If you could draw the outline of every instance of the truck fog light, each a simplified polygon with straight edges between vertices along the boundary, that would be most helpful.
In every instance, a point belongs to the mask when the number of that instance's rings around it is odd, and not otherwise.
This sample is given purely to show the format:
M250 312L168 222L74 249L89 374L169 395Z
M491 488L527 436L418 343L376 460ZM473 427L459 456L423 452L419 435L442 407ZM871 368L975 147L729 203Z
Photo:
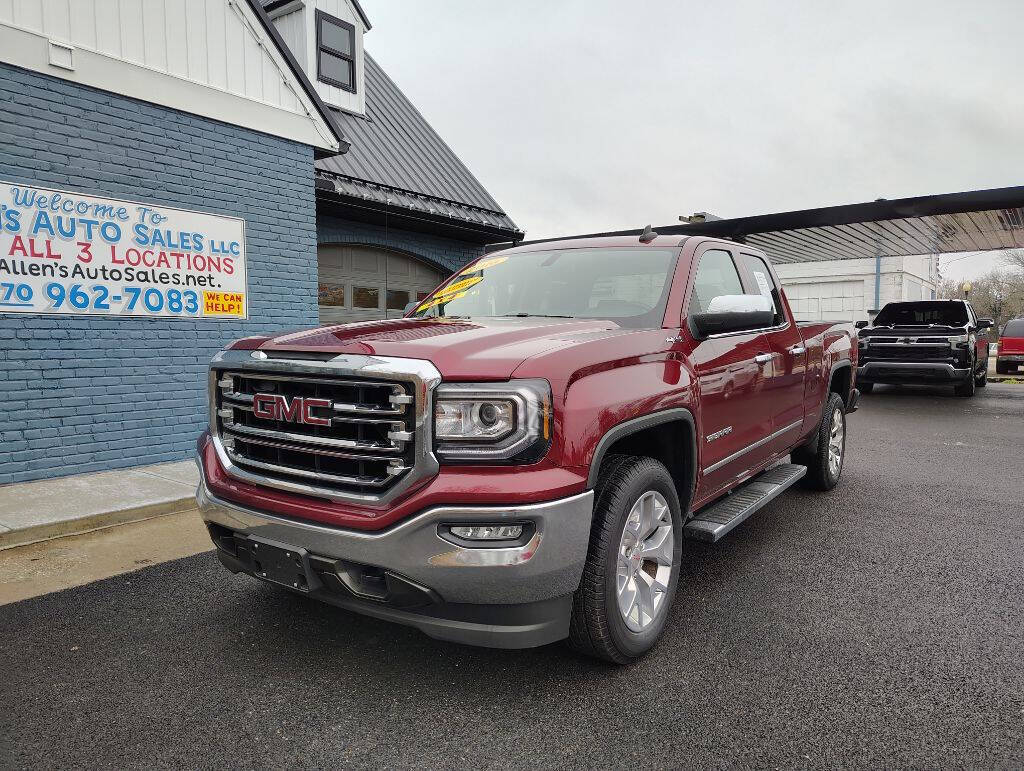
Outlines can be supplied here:
M523 524L515 525L470 525L450 526L450 531L453 536L467 540L485 541L506 540L512 540L519 539L523 532Z

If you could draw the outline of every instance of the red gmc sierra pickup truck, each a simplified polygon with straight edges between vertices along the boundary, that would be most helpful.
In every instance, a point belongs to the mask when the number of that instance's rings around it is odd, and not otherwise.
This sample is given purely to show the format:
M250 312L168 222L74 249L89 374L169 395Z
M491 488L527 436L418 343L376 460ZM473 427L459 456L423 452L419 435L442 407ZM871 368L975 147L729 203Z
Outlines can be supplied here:
M799 479L818 491L834 488L843 468L847 413L856 408L856 347L852 324L797 323L766 255L742 244L704 237L659 236L647 230L642 237L585 238L523 245L484 256L455 274L401 319L341 325L236 341L216 356L209 371L210 425L197 442L200 509L223 565L346 609L413 626L436 638L495 647L530 647L566 638L578 650L616 662L630 662L657 642L677 588L684 537L714 542Z

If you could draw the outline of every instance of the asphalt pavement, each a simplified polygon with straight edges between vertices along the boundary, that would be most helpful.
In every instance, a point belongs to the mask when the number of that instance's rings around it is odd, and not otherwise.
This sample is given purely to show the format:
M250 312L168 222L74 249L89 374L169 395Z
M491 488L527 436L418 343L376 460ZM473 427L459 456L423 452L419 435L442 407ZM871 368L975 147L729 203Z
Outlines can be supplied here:
M621 669L578 657L559 644L531 651L497 651L437 643L412 630L350 614L226 573L209 553L0 607L0 767L478 767L1021 767L1024 754L1024 385L991 384L971 400L922 389L877 389L850 418L847 465L840 486L830 494L789 491L715 546L688 542L680 590L662 643L639 663Z

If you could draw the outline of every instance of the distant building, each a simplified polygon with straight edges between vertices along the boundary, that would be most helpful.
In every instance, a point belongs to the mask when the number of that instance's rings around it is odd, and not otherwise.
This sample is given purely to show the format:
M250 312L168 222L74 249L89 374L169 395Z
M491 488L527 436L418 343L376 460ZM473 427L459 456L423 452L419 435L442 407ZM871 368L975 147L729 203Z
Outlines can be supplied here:
M876 260L871 258L795 263L779 263L774 266L782 281L795 316L800 320L822 320L827 319L852 320L871 319L884 304L895 301L935 299L937 283L940 279L937 255L885 257L881 259L880 270L876 270ZM876 307L876 281L878 292L878 304Z

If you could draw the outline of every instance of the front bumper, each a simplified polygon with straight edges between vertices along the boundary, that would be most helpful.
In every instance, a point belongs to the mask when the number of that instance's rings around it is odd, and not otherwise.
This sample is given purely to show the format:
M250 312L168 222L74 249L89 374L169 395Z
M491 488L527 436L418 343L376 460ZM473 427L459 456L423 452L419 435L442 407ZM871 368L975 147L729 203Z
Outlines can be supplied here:
M1005 355L1001 355L997 356L997 363L1024 364L1024 354L1020 355L1016 354L1009 354Z
M567 637L572 594L579 585L589 541L593 503L593 491L545 503L503 506L436 506L380 532L366 532L335 528L256 511L213 497L202 480L197 491L197 503L217 547L218 556L229 570L259 576L253 560L253 545L288 547L298 556L306 586L294 585L290 589L365 614L417 627L432 637L476 645L514 648L541 645ZM439 525L461 522L527 523L531 529L524 542L507 547L466 547L440 537Z
M940 362L931 363L921 362L877 361L866 363L858 367L857 375L858 381L872 383L954 383L966 381L972 376L970 368L957 368L948 363Z

